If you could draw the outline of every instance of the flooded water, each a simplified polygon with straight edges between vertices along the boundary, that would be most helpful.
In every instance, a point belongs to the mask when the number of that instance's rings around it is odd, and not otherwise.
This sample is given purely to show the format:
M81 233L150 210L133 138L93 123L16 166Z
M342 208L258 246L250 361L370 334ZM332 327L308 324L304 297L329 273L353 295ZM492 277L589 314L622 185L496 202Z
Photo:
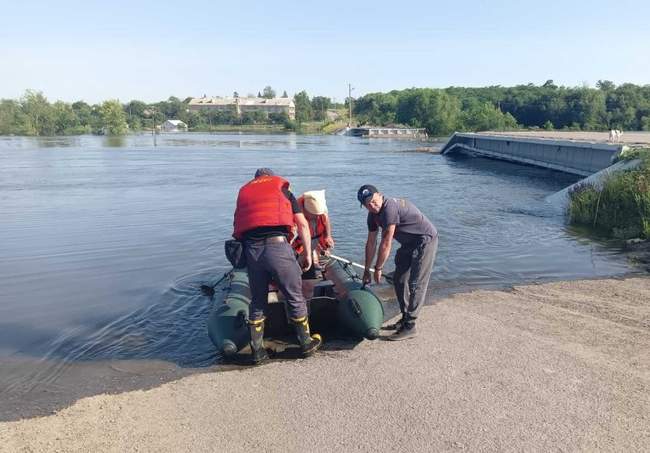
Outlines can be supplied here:
M526 282L618 275L634 270L619 250L573 232L544 202L545 197L576 181L574 177L550 171L476 158L442 156L414 151L421 143L398 141L377 141L335 136L181 134L161 136L155 149L150 135L111 140L99 137L48 138L40 139L0 137L0 400L55 384L60 386L64 368L69 364L121 360L163 362L190 368L213 365L219 360L207 336L205 321L212 302L200 293L200 285L215 282L227 268L222 242L231 235L233 210L238 188L260 167L270 167L291 181L294 192L326 188L337 254L362 262L366 232L365 213L354 198L359 185L372 182L388 195L408 197L436 224L440 234L440 248L430 288L433 296L469 288L497 287Z

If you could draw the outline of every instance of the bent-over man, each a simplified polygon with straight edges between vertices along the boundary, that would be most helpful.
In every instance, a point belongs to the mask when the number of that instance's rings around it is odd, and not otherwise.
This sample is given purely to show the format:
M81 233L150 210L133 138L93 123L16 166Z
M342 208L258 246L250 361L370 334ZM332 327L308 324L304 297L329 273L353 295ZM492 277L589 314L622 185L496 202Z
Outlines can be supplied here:
M245 184L239 191L234 219L234 230L233 237L243 242L252 300L251 299L249 319L253 363L257 364L269 358L263 340L265 313L268 303L268 293L269 283L274 280L286 299L290 320L295 327L299 343L304 356L310 355L320 347L322 341L319 335L310 333L306 303L302 290L301 269L287 238L294 224L297 226L298 235L305 245L303 256L303 268L307 269L312 266L311 241L308 224L294 196L289 189L289 182L266 168L256 170L254 179Z
M438 234L436 228L427 217L423 215L415 205L406 199L385 197L372 185L363 185L358 190L357 199L369 211L367 218L368 234L365 250L365 268L363 281L368 284L371 280L370 272L377 248L376 241L378 230L382 230L381 240L374 267L374 276L376 283L380 282L383 267L390 254L393 239L397 240L401 246L396 252L393 282L402 315L398 322L388 327L397 331L386 339L399 341L416 335L415 322L423 304L436 256L438 244Z

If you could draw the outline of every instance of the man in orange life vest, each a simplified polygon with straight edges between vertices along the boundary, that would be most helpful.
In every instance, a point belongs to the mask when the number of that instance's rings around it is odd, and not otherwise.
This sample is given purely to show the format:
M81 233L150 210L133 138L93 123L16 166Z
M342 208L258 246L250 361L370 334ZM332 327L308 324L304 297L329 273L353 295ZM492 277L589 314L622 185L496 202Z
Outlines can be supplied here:
M311 268L311 239L307 222L298 205L297 201L289 189L289 182L273 173L270 169L262 168L256 171L254 179L245 184L239 191L234 219L234 237L244 243L251 294L252 298L249 317L251 344L253 362L257 364L268 358L263 339L265 312L268 302L268 287L271 280L275 281L286 298L291 321L294 325L300 346L304 356L310 355L320 347L322 340L318 334L311 335L308 322L306 302L302 292L301 268L296 259L287 238L293 225L297 225L298 235L306 246L303 255L303 269Z
M318 262L318 256L320 251L326 251L334 246L331 228L325 197L325 190L307 191L297 199L299 205L308 223L311 237L312 261L312 265L311 269L307 271L304 278L315 278L315 270L319 269ZM304 253L304 248L303 243L299 237L293 240L292 246L297 253Z

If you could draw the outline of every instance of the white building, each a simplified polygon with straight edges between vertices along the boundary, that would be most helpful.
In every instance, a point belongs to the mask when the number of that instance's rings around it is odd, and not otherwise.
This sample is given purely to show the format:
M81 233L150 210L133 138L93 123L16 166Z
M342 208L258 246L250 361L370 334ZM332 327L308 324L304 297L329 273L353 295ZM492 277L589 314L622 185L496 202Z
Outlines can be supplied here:
M173 132L188 131L188 125L182 121L178 120L166 120L161 127L162 131L167 132Z
M239 116L247 112L261 111L267 113L286 113L290 119L295 120L295 104L291 98L271 98L271 99L252 97L204 97L191 99L189 103L189 110L194 111L207 110L230 111Z

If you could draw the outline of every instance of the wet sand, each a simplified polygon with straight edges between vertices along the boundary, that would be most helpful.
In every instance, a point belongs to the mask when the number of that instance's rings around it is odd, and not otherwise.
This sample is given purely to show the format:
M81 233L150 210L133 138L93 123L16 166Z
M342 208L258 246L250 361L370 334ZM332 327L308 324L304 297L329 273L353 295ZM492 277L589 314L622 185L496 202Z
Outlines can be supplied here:
M650 277L637 278L578 281L516 287L511 291L480 291L448 297L424 308L418 323L419 337L401 342L362 342L353 350L325 351L308 360L276 361L260 367L191 376L148 390L87 397L54 415L0 424L0 451L206 451L398 451L593 450L644 451L650 450Z

